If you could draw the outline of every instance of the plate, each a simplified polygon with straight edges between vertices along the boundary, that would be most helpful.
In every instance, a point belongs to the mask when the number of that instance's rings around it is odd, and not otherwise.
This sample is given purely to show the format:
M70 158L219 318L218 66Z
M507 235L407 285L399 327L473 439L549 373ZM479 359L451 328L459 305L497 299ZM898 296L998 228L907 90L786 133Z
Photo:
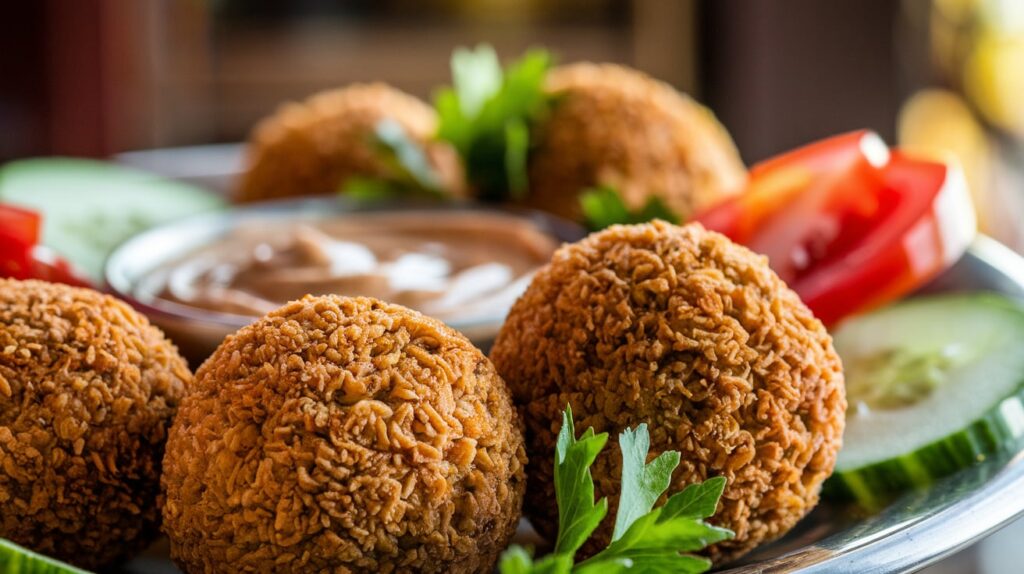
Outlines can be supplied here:
M1024 452L1006 452L992 457L928 488L905 495L879 514L862 516L855 507L823 502L784 538L758 549L740 564L721 571L731 574L780 573L820 574L875 574L915 571L973 543L1024 513ZM1024 300L1024 259L994 240L982 236L956 265L926 287L922 292L994 291ZM120 572L136 574L170 574L178 572L168 558L166 541L161 541L143 555L125 565ZM529 536L527 527L520 536Z
M854 507L824 501L783 538L758 549L738 563L719 571L731 574L778 573L823 574L878 574L916 571L968 546L1024 514L1024 442L1012 452L1001 453L919 491L908 493L877 515L864 515ZM1024 300L1024 258L992 239L980 236L961 260L918 293L990 291ZM233 169L240 166L240 150L236 145L202 148L144 152L119 156L120 161L223 190L229 187ZM124 566L124 573L169 574L178 572L167 558L166 541L161 541L142 556ZM205 156L211 152L218 156L222 172L208 173L196 164L185 172L168 170L167 165L183 166L191 153Z
M859 516L856 509L823 502L783 539L759 549L744 559L746 564L724 570L731 574L750 573L855 574L909 572L917 570L970 545L1024 513L1024 454L1018 449L996 455L922 490L905 495L874 516ZM924 288L920 293L991 291L1024 300L1024 258L990 238L980 236L958 263Z

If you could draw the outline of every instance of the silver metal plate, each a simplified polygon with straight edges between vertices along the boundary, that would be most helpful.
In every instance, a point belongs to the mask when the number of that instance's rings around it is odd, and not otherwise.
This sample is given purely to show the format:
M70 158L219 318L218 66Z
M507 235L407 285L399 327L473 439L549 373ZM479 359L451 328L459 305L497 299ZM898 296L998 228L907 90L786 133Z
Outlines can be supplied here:
M723 570L729 573L874 574L914 571L970 545L1024 513L1024 452L1000 454L935 484L928 489L907 494L877 516L862 516L854 509L824 502L783 539L761 548L744 559L742 563ZM991 291L1024 300L1024 258L994 240L982 236L956 265L925 287L920 293ZM242 146L226 145L139 152L118 156L119 161L225 192L242 165ZM166 558L166 542L161 542L148 553L126 566L126 572L171 574L177 571Z
M999 454L923 490L907 494L878 515L859 517L855 509L824 502L783 539L757 550L739 565L724 571L734 574L762 573L845 574L894 573L915 571L975 542L1024 513L1024 455L1019 449ZM1024 300L1024 258L992 239L980 237L958 263L924 288L919 293L990 291Z
M876 516L862 516L852 507L823 502L783 539L758 549L739 564L723 570L731 574L774 573L829 574L877 574L915 571L973 543L1024 513L1024 453L1008 452L997 455L923 490L907 494ZM1024 300L1024 258L991 239L981 237L958 263L923 289L920 293L991 291ZM167 558L167 541L161 541L148 552L125 566L122 572L168 574L179 572Z

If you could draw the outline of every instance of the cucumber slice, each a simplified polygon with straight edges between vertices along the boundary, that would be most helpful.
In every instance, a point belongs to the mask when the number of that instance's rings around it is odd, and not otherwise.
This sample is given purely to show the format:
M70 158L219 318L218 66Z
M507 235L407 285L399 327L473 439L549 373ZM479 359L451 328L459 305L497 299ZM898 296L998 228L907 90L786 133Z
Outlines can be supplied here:
M989 454L1014 445L1024 433L1024 307L1007 299L989 294L960 294L913 299L845 323L834 336L835 346L843 361L847 384L848 414L843 446L833 476L826 485L827 494L854 499L869 508L879 508L901 491L925 485L985 458Z
M149 227L188 215L221 207L224 200L210 192L148 173L98 161L64 158L40 158L11 162L0 169L0 202L15 204L40 212L43 216L42 242L72 262L97 283L102 281L104 260L112 249L131 236Z
M38 554L4 539L0 539L0 572L7 574L88 574L86 571L48 557Z

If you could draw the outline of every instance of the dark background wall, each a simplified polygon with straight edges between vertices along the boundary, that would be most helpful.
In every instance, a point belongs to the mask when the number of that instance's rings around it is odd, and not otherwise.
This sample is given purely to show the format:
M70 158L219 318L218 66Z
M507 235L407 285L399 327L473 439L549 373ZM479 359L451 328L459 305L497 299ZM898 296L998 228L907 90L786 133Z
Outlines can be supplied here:
M39 154L105 155L131 149L243 140L250 126L282 101L352 81L384 79L424 97L447 78L447 57L453 46L489 40L508 58L535 44L549 46L566 61L581 59L622 62L644 69L707 102L733 134L746 160L753 161L818 137L858 127L871 127L892 141L898 107L928 65L921 38L905 22L923 19L907 12L907 5L928 6L928 0L896 2L885 0L826 2L811 0L571 0L514 2L510 0L393 0L345 2L310 1L287 3L226 0L215 2L152 0L42 0L35 2L9 2L0 7L0 160Z

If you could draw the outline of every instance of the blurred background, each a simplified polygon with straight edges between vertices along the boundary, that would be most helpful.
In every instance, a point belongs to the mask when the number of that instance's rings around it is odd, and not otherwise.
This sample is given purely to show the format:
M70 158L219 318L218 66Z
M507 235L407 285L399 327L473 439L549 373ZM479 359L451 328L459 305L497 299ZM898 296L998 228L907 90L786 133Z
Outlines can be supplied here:
M858 2L703 0L372 0L279 2L275 0L43 0L6 4L0 26L0 161L35 155L105 156L131 150L243 141L254 122L282 102L353 81L384 80L424 98L448 78L447 60L453 46L490 42L506 58L538 44L552 49L563 62L578 60L622 62L640 68L707 103L729 129L747 163L831 134L864 126L878 131L885 139L931 155L958 154L979 204L983 228L1019 248L1024 247L1021 220L1006 213L1024 213L1024 102L1024 3L1016 0L863 0Z

